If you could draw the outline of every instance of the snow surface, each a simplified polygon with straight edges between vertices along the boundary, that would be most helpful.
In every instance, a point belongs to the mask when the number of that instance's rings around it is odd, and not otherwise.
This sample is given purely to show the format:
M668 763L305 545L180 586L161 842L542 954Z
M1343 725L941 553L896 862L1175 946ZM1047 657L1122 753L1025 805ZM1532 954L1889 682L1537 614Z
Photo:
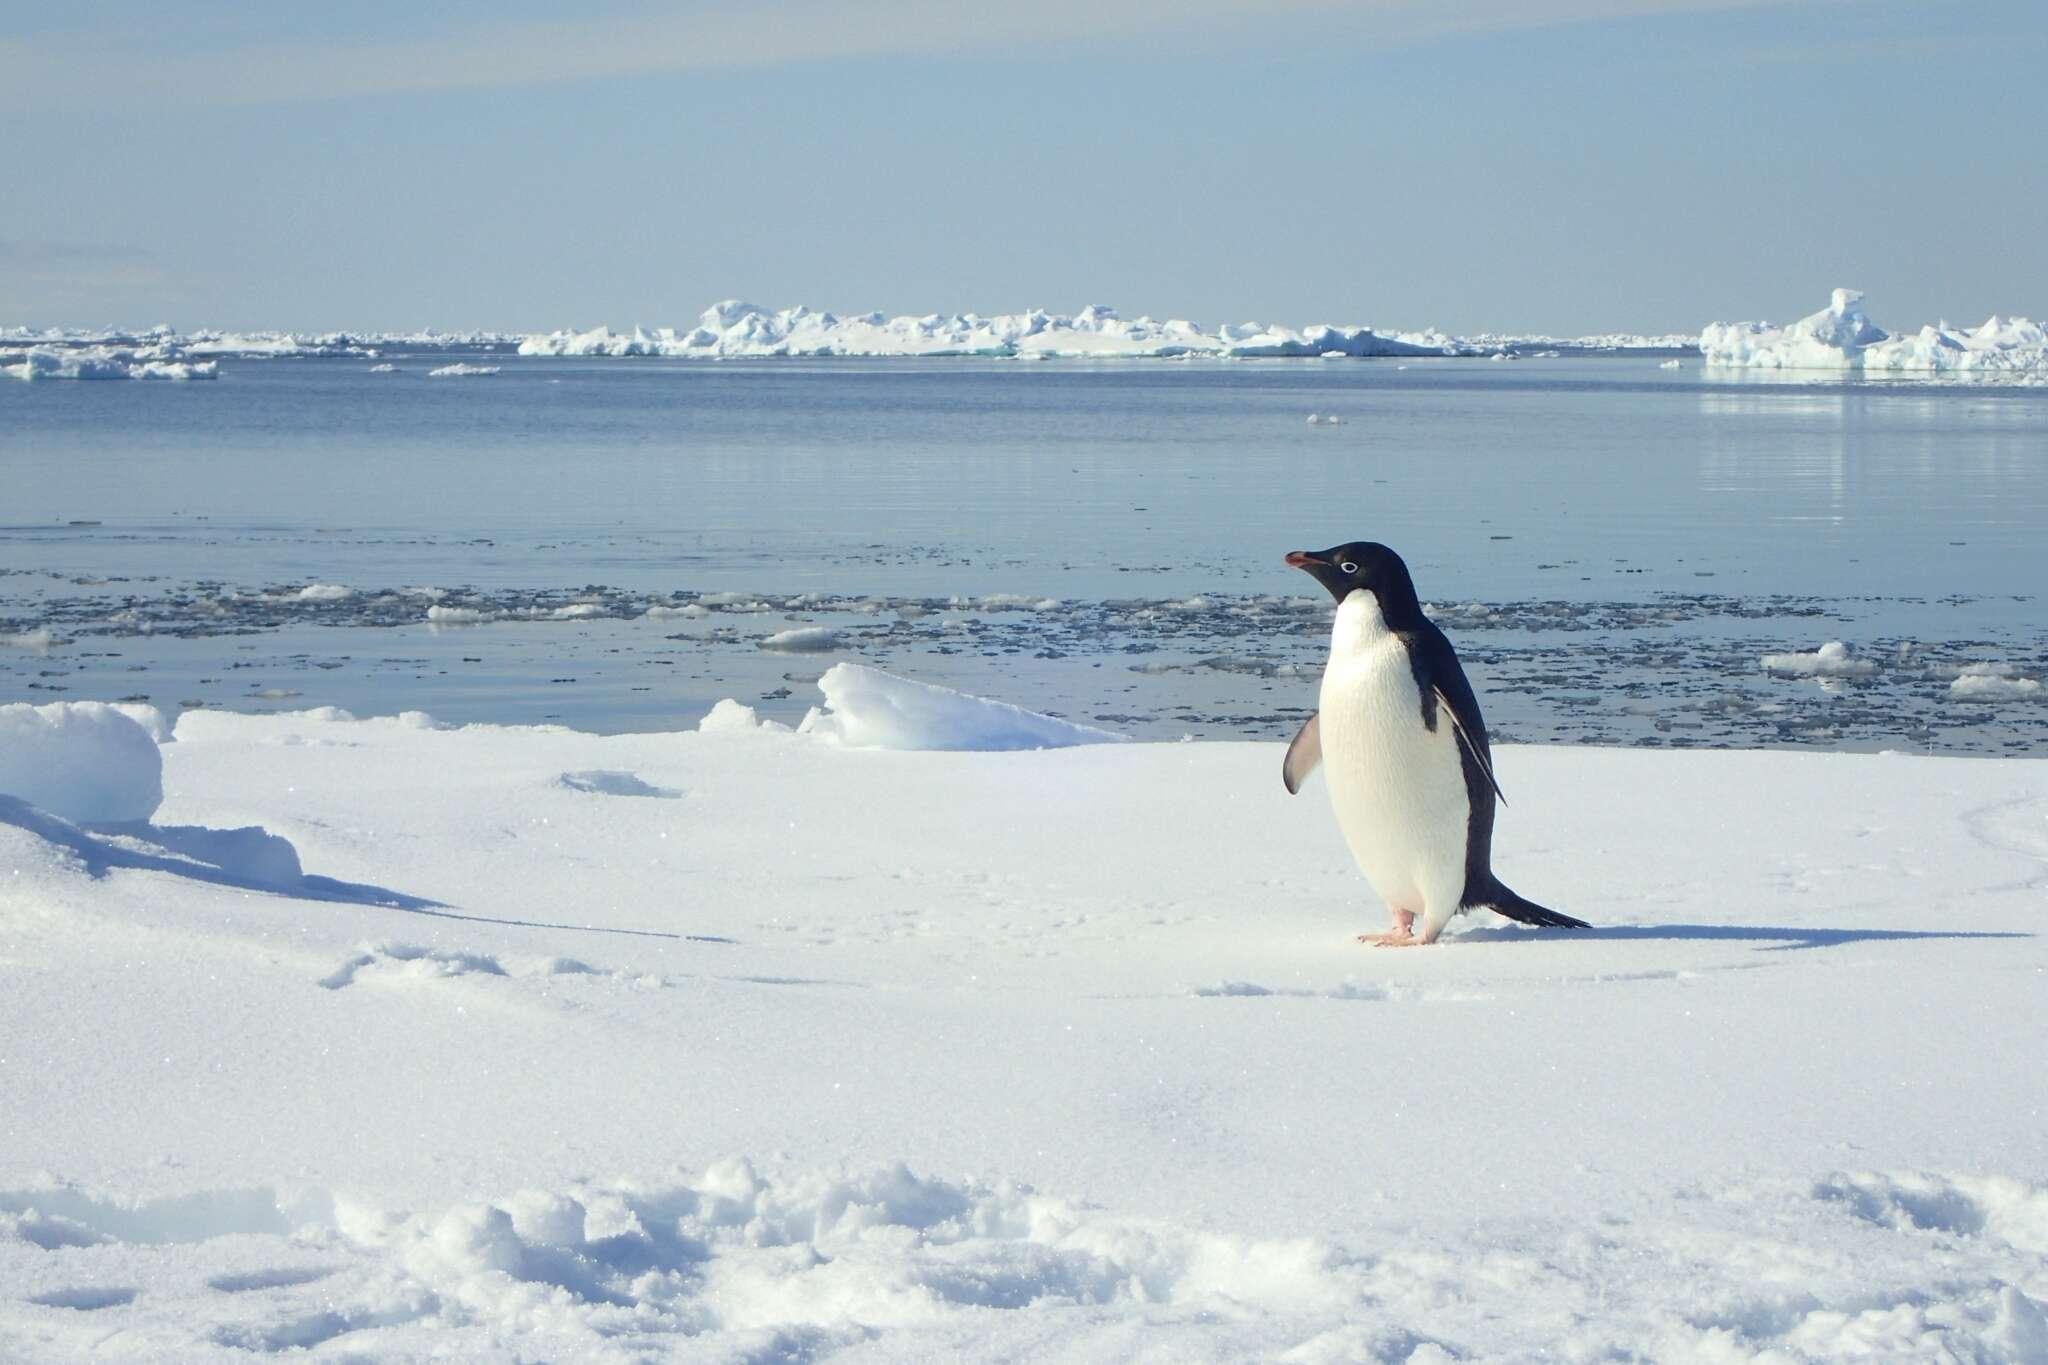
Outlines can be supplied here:
M883 752L756 725L732 702L699 732L615 736L308 714L181 716L155 823L94 831L14 800L0 814L0 1359L215 1362L296 1349L359 1360L1730 1361L2038 1361L2048 1357L2048 1081L2037 1057L2047 1016L2048 768L2033 760L1500 747L1497 864L1518 888L1602 926L1582 933L1530 932L1480 914L1432 949L1370 951L1351 936L1382 924L1317 793L1284 795L1275 743L1105 745L1027 753Z
M1977 328L1955 328L1946 322L1925 326L1913 335L1893 335L1871 321L1863 309L1861 291L1835 288L1828 307L1783 328L1760 322L1714 323L1704 329L1698 345L1708 364L1773 369L1860 371L1866 374L1929 372L1976 374L2048 373L2048 331L2027 319L1993 317Z

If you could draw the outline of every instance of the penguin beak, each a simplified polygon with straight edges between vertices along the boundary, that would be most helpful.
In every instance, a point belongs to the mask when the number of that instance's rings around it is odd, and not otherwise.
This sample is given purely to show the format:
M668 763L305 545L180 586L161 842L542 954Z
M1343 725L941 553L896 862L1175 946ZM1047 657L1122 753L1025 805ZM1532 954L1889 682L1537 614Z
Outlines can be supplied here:
M1294 551L1286 555L1285 562L1308 573L1330 592L1333 598L1341 603L1351 590L1351 586L1335 566L1327 559L1308 552Z

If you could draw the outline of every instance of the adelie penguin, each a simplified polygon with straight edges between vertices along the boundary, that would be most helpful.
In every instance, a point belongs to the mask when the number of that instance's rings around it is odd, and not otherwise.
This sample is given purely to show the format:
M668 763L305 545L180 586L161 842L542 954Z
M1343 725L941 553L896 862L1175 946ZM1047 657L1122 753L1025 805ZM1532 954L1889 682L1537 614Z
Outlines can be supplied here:
M1321 552L1290 552L1285 562L1311 574L1338 602L1318 711L1298 731L1284 759L1283 780L1291 795L1321 762L1338 824L1364 877L1393 914L1391 932L1360 938L1386 947L1433 943L1453 916L1480 907L1534 925L1586 928L1585 922L1528 901L1501 883L1490 868L1490 845L1499 788L1493 776L1488 738L1476 698L1449 641L1423 612L1406 565L1394 551L1378 543L1354 542Z

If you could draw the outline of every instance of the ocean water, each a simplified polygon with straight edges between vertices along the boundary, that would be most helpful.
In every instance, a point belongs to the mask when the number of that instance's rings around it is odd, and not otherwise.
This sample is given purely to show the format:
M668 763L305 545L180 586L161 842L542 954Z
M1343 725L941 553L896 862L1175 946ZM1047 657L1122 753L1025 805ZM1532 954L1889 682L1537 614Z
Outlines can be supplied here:
M1145 734L1283 736L1312 703L1327 605L1282 554L1362 538L1399 548L1468 662L1495 730L1510 739L2048 753L2048 702L2023 684L2048 672L2042 545L2048 526L2048 393L2000 387L1763 382L1660 367L1655 355L1394 362L647 361L490 358L499 375L427 378L448 356L400 358L389 375L358 359L226 361L218 383L11 383L0 387L0 639L0 700L143 697L165 707L425 709L447 720L553 721L596 730L683 727L727 694L793 720L814 700L817 671L842 656ZM1863 677L1774 677L1758 660L1839 639L1873 666ZM1949 685L1972 664L2016 679L2011 696L1966 702ZM800 624L838 631L829 649L793 654L760 642ZM428 624L434 603L490 618L466 629ZM316 582L350 589L332 600L296 596Z

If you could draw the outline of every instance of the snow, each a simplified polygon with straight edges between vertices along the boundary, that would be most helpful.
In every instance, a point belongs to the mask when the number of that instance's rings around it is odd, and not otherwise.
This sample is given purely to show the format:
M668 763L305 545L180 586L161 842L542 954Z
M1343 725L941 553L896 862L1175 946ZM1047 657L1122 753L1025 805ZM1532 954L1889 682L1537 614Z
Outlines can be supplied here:
M58 702L35 707L20 702L0 705L0 799L13 798L75 823L145 821L156 810L162 798L162 760L158 744L137 720L110 705L96 702Z
M826 699L822 709L813 708L799 728L802 732L849 746L905 750L1016 750L1121 742L1124 736L941 687L901 678L864 665L842 662L831 667L817 682Z
M1831 640L1810 653L1797 652L1770 654L1762 657L1761 665L1764 670L1775 673L1806 676L1837 677L1867 676L1875 673L1877 665L1869 659L1852 657L1845 642Z
M326 602L346 600L354 595L354 589L344 585L314 583L300 589L296 595L299 600L313 602Z
M1283 794L1274 742L1098 745L1041 752L885 752L788 732L726 702L695 732L615 736L318 713L180 716L157 811L109 830L13 799L0 811L0 1359L229 1361L281 1350L365 1360L1329 1361L1708 1360L2038 1361L2048 1356L2048 1081L2038 1063L2047 957L2048 772L2038 760L1500 746L1497 863L1517 887L1601 926L1579 934L1532 932L1477 914L1431 949L1370 951L1350 936L1382 923L1323 804ZM917 706L913 685L846 664L821 683L832 704ZM92 721L44 750L70 768L98 764L111 721Z
M1989 375L2048 373L2048 331L2027 319L1993 317L1977 328L1953 328L1946 322L1924 326L1913 335L1895 335L1874 324L1864 311L1861 291L1835 288L1828 307L1783 328L1759 322L1713 323L1704 329L1698 344L1707 364L1772 369L1859 371L1865 374L1950 373Z
M461 625L476 624L495 619L493 613L473 608L435 604L426 608L425 619L430 623L444 625Z
M496 375L502 370L499 366L475 364L464 362L456 362L429 370L428 377L476 377Z

